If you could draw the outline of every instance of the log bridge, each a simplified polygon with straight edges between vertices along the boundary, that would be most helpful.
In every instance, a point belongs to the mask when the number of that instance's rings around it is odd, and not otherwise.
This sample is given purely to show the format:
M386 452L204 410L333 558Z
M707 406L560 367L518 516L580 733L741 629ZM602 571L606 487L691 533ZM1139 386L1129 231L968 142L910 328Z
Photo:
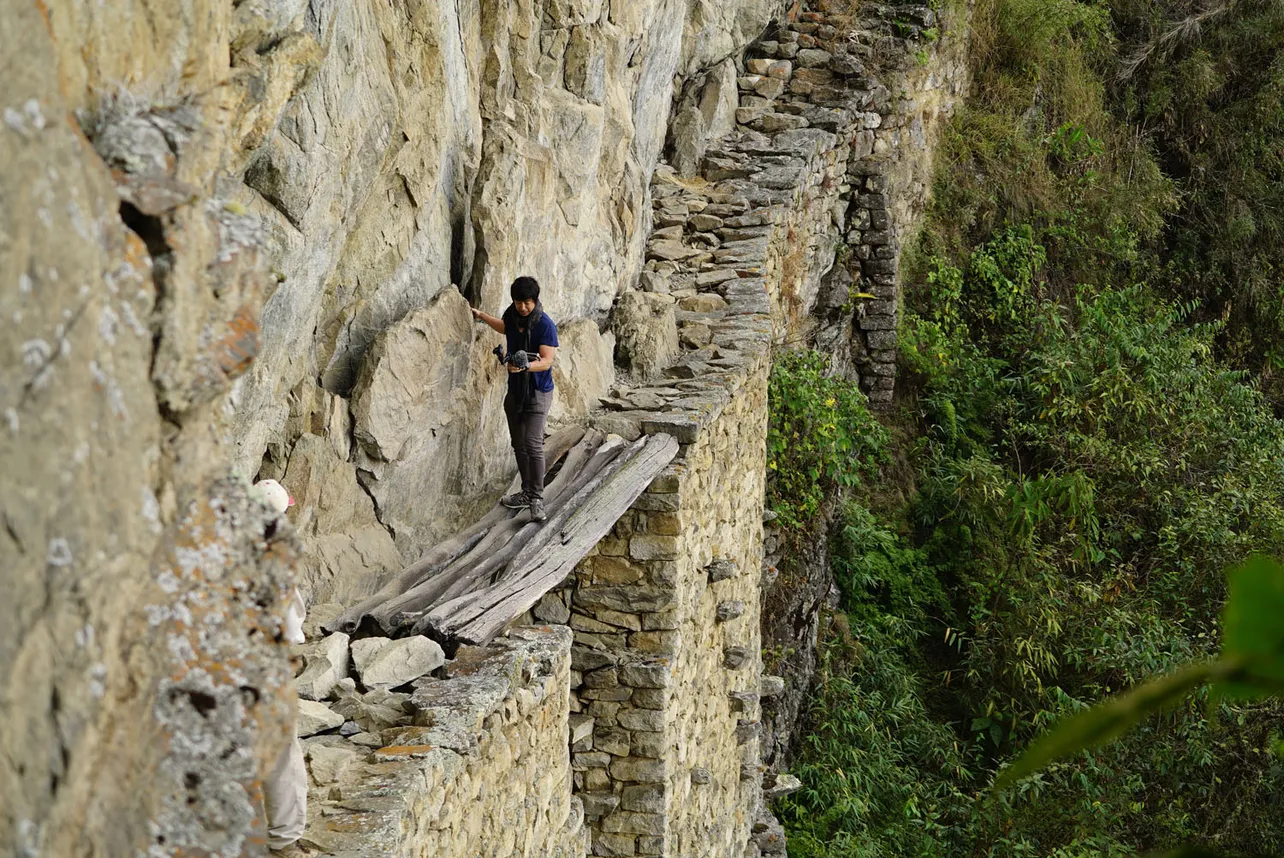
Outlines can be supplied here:
M430 550L419 560L404 569L381 590L335 619L326 629L353 634L364 628L392 637L424 634L446 645L485 644L533 607L545 594L562 582L678 454L679 443L668 434L646 435L633 442L595 430L572 425L555 433L546 440L546 459L550 464L545 493L547 522L533 523L527 510L511 510L498 503L480 520ZM514 479L509 491L520 489L520 479Z

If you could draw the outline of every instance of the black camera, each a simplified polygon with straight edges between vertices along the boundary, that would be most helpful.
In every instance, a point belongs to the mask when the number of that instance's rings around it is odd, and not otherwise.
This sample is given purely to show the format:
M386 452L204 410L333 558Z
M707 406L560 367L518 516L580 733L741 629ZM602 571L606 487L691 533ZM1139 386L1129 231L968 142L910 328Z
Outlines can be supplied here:
M493 353L501 364L507 364L521 370L527 370L532 362L539 359L538 354L530 353L520 350L512 352L506 356L502 346L497 346L493 349Z

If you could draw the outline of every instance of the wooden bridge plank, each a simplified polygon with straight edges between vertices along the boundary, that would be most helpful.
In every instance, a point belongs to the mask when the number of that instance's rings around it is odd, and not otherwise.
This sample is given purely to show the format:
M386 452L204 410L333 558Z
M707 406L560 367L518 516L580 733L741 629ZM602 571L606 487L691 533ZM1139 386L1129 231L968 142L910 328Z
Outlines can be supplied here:
M546 593L561 582L575 566L612 527L676 455L679 444L670 435L648 436L602 474L602 480L564 507L565 518L555 524L558 538L549 540L527 560L506 570L507 574L496 583L440 605L428 613L415 627L432 631L435 637L447 638L467 643L484 644L532 607Z

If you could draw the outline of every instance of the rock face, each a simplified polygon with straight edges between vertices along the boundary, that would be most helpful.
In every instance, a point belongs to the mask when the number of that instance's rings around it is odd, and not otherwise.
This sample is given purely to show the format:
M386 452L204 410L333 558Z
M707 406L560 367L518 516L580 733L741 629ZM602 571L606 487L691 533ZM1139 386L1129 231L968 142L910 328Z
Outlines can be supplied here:
M295 709L282 633L283 600L296 582L310 601L353 602L484 502L512 469L500 405L505 377L488 353L499 338L470 319L468 304L499 313L514 275L535 274L564 336L555 419L581 416L613 385L612 349L640 383L609 398L619 432L673 432L702 464L649 493L622 558L605 550L582 588L539 612L576 626L520 653L469 692L504 704L446 728L404 722L429 710L384 687L415 671L364 660L364 695L329 646L301 687L332 699L360 762L330 734L309 741L314 774L337 813L356 814L386 788L376 768L354 788L346 768L419 759L433 771L402 780L414 804L380 816L380 832L397 831L446 784L462 784L441 842L478 844L477 825L543 807L507 844L520 854L544 826L573 855L587 849L581 788L603 827L602 848L648 855L739 845L759 794L752 699L684 694L697 679L747 693L758 672L752 566L761 467L739 479L723 449L759 430L765 384L725 391L713 375L765 378L768 327L788 328L817 305L831 232L808 224L844 220L878 294L856 324L873 394L892 391L877 373L894 349L894 258L920 193L921 165L847 173L850 208L832 214L811 205L833 190L812 156L837 157L835 130L864 122L848 165L931 138L932 100L890 128L893 111L830 109L838 78L862 75L859 59L782 42L739 77L738 56L783 4L776 0L493 0L390 4L364 0L247 0L233 4L0 0L0 32L10 52L0 104L0 464L0 562L8 586L0 618L0 854L263 854L260 775L288 740ZM299 501L284 523L250 502L245 483L255 476L280 478ZM588 758L566 759L571 677L594 724L577 732ZM709 186L687 193L671 170L651 183L664 144ZM714 581L705 572L715 542L742 549L737 577ZM712 742L664 737L670 724L731 726ZM723 673L723 645L747 647L741 670ZM660 806L683 842L648 831ZM720 818L718 791L730 789L744 813ZM416 670L438 661L440 653L418 652ZM697 502L701 486L716 486L715 503ZM719 418L724 393L741 405ZM930 91L930 68L912 80Z
M617 336L617 357L636 379L645 380L653 377L677 358L679 349L674 300L666 295L628 290L620 296L612 316L612 324Z
M228 480L226 394L259 349L257 309L271 283L260 231L217 180L238 170L247 143L291 95L315 60L314 44L269 21L129 5L6 1L0 4L0 32L8 48L0 115L0 309L0 468L5 482L0 497L0 562L7 591L0 613L0 853L17 855L142 854L155 847L241 855L260 809L258 768L287 742L290 719L286 650L279 640L282 605L300 549L293 533L249 499L244 481ZM232 42L248 37L256 71L247 75Z
M559 326L559 340L561 344L553 372L555 387L555 397L549 420L556 423L582 417L597 407L601 398L607 394L615 378L614 350L615 336L612 332L600 333L597 324L591 320L581 318Z
M648 221L648 181L664 143L675 85L716 65L722 100L710 98L711 122L726 123L730 55L761 31L779 3L774 0L642 0L630 3L564 0L389 6L368 1L264 2L264 20L287 20L293 6L307 5L296 36L316 47L298 93L284 104L279 120L256 135L236 200L265 223L276 269L285 277L263 309L261 354L236 390L238 467L266 475L278 475L306 425L316 420L317 384L356 413L374 348L390 331L458 286L472 304L498 314L515 275L532 274L544 284L544 307L565 328L580 319L603 320L620 289L637 278ZM457 410L469 417L433 425L403 451L368 435L349 464L376 502L376 515L408 560L440 534L445 511L479 502L482 490L510 469L497 378L482 370L496 338L486 330L473 362L470 398ZM359 547L349 540L313 549L309 576L326 579L339 564L363 562L377 553L373 533ZM580 413L611 381L606 377L561 399L561 415ZM590 355L561 357L568 365L595 357L600 343L587 343ZM318 525L308 544L328 536ZM409 490L428 478L427 491Z
M356 460L363 487L374 500L383 524L392 532L407 561L417 559L417 550L455 527L459 519L510 465L511 456L504 447L507 431L499 405L505 389L503 370L490 353L490 341L476 337L466 301L453 288L387 329L370 346L354 389L352 404Z
M736 123L736 111L739 106L738 73L735 61L727 58L704 75L691 81L676 110L671 129L670 154L669 162L680 175L692 176L697 173L710 143L720 139L732 131Z

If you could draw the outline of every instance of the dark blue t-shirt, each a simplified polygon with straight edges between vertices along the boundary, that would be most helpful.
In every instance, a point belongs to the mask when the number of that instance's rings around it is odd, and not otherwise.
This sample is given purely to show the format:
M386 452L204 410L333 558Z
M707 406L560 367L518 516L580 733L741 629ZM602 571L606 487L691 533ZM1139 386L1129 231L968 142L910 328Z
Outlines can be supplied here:
M546 345L555 348L559 346L556 325L545 313L541 313L539 320L526 331L519 330L517 325L505 322L507 350L510 354L519 350L538 355L540 346ZM550 392L554 389L551 370L531 373L536 391ZM514 373L509 376L509 386L512 390L527 380L528 373Z

